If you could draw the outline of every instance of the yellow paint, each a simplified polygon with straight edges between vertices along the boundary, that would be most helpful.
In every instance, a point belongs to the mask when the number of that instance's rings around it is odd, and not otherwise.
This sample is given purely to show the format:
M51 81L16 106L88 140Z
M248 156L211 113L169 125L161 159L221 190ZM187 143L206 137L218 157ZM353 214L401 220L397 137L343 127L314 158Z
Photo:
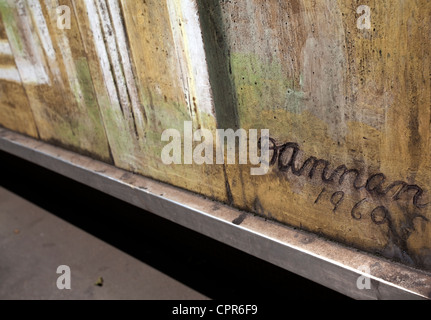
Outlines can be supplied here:
M135 171L146 176L202 194L221 201L227 201L227 192L225 188L225 180L222 166L177 165L165 166L161 160L161 151L167 143L161 141L161 135L164 130L173 128L183 132L184 121L193 121L195 130L200 127L215 130L216 124L214 115L197 111L207 107L197 97L193 97L198 85L182 72L181 66L185 66L191 70L190 61L182 52L178 52L176 44L183 39L176 39L171 28L171 24L168 7L165 2L154 1L150 0L144 3L132 1L122 1L121 4L125 19L125 23L130 43L131 54L135 69L143 104L148 120L148 125L145 137L139 140L139 147L134 156L139 162Z
M38 134L29 104L26 93L22 85L21 81L17 82L0 79L0 125L18 132L37 138ZM8 54L6 49L4 54L0 53L0 74L4 68L10 70L15 74L19 74L12 55ZM2 20L0 18L0 40L4 46L10 48Z
M88 73L86 69L85 55L74 16L71 16L72 26L71 30L61 30L57 28L56 16L52 13L53 8L45 6L51 2L41 2L39 6L31 7L29 2L24 2L19 6L8 0L3 0L2 5L2 15L8 17L5 27L25 89L36 123L41 139L52 142L79 152L85 153L106 161L110 161L108 146ZM36 82L26 80L32 72L30 65L37 67ZM71 1L63 1L67 5L71 6ZM49 36L45 37L45 31Z
M303 161L311 156L329 161L333 170L344 163L347 168L362 170L365 181L374 174L383 173L386 177L385 187L397 180L419 186L427 191L420 203L431 201L428 189L430 178L429 162L430 154L430 66L429 62L430 42L426 36L429 32L431 6L428 1L374 2L368 4L372 12L372 30L361 30L357 28L356 2L334 1L293 1L286 3L265 2L256 0L241 4L223 3L223 14L231 58L233 77L239 103L240 125L245 128L270 128L271 136L280 143L297 142L304 156ZM320 180L280 173L277 167L266 177L249 177L248 168L227 167L235 205L296 227L303 228L369 251L375 251L404 262L427 268L431 266L431 239L430 226L431 214L429 208L418 208L411 204L415 191L404 194L399 201L391 201L389 197L376 197L365 190L357 191L350 185L325 184ZM385 206L390 211L393 229L400 235L397 240L387 224L378 225L372 221L371 212L380 206ZM360 222L351 218L351 208L365 197L369 201L362 205L364 214ZM345 193L345 199L334 214L330 196L341 191ZM314 203L324 187L325 193L318 203ZM377 222L382 212L374 211ZM417 213L425 218L411 219Z

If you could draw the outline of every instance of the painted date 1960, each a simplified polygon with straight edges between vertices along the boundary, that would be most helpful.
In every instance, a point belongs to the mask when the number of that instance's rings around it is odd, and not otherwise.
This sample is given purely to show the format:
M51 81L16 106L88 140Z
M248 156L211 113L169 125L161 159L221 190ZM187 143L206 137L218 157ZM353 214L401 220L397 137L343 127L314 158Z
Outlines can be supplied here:
M381 225L386 223L390 217L389 210L384 206L377 206L370 212L371 220L377 225ZM341 191L337 191L332 193L330 197L330 202L333 206L333 212L335 213L338 209L343 203L345 199L345 192ZM363 205L369 201L366 197L355 203L350 212L352 218L356 220L362 220L363 214L360 209L362 205ZM329 192L324 187L316 199L314 203L317 204L320 202L325 193Z

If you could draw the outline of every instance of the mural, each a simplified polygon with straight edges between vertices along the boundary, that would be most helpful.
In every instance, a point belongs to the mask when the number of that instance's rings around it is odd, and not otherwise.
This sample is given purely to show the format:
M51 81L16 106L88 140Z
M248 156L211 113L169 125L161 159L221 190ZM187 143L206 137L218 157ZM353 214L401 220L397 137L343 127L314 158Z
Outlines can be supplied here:
M419 268L431 270L430 124L431 114L431 40L431 4L428 0L378 1L305 0L275 1L167 0L163 1L89 0L0 0L0 125L4 127L139 174L195 192L204 196L285 224L319 234L327 238ZM164 130L174 129L183 134L186 121L195 132L203 128L215 133L217 129L269 130L270 169L266 175L254 176L250 174L251 164L208 164L164 164L160 156L167 142L161 139ZM204 141L199 135L194 137L195 146Z

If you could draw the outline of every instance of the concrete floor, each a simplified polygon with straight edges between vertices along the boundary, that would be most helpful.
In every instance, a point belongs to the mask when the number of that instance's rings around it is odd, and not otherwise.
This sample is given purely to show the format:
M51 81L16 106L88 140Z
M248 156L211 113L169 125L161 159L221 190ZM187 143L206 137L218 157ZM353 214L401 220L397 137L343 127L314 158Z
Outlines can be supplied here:
M85 232L5 189L0 186L0 300L35 299L39 300L60 299L76 299L80 300L107 299L177 300L195 300L208 299L205 296L146 264ZM55 273L60 265L69 266L71 271L71 290L59 290L56 283L61 274ZM103 286L96 285L100 278L103 278Z

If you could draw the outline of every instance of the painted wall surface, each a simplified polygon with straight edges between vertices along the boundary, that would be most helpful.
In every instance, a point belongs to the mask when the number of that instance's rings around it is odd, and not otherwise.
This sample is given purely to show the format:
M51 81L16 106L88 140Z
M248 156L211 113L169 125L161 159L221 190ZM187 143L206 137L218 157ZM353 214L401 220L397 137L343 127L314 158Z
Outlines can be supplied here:
M30 107L40 138L95 157L110 162L108 145L95 96L89 71L87 59L74 16L70 16L72 28L66 33L57 28L57 19L54 11L58 3L50 0L45 1L29 0L1 0L0 9L4 27L19 75L27 97L27 103Z
M307 0L277 1L166 0L162 1L94 0L0 0L0 125L115 165L120 168L156 179L286 224L320 234L331 239L411 265L431 270L430 148L431 90L430 64L431 40L431 2L426 0L376 1ZM177 129L184 135L184 121L191 121L193 129L269 129L271 138L271 168L267 175L250 176L250 165L164 165L160 154L167 143L160 140L165 129ZM59 21L70 8L70 28L59 28Z
M3 22L0 19L0 116L0 124L3 126L11 129L34 137L38 137L37 129L34 120L25 91L22 85L21 79L18 70L16 66L15 61L6 33Z

